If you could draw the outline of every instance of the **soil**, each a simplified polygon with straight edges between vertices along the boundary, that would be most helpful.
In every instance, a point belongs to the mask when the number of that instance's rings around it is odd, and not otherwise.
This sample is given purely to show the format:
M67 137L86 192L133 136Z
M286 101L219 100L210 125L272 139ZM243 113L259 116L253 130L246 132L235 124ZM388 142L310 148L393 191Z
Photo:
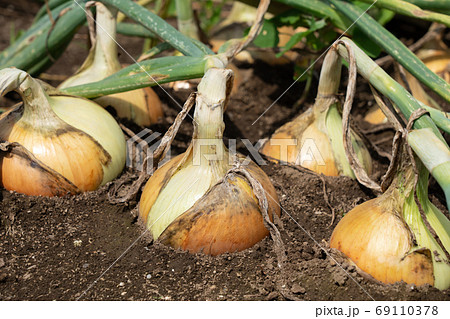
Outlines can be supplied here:
M280 275L272 239L268 237L246 251L213 257L174 250L149 239L135 216L136 200L125 204L111 204L108 200L108 191L111 185L106 185L99 190L72 197L54 198L32 197L0 189L0 300L285 300L279 289ZM269 163L262 167L274 184L283 210L279 227L286 250L287 262L284 271L287 276L286 289L293 295L302 300L450 300L450 290L441 291L429 286L418 287L402 283L385 285L370 279L341 257L328 249L328 243L333 229L345 213L376 195L348 177L321 177L296 168ZM280 95L292 82L293 66L274 67L258 62L251 65L240 65L241 71L247 78L232 98L226 114L226 138L247 138L254 144L260 139L269 137L274 130L295 115L292 106L302 93L305 84L296 83L256 124L252 124ZM0 24L4 26L0 34L0 51L9 44L9 31L13 24L16 30L27 28L39 6L33 1L3 0L0 4ZM87 31L82 27L64 56L42 77L55 80L55 75L71 75L87 55ZM363 129L369 127L361 121L362 115L373 102L368 86L360 79L354 108L355 120ZM180 109L161 88L155 88L163 103L166 115L162 122L150 128L155 131L165 132ZM192 132L192 126L188 117L183 124L172 148L173 156L187 148ZM444 196L436 182L430 181L430 198L442 210L446 212ZM139 55L142 39L119 37L119 42L134 56ZM379 147L389 152L392 129L367 136L373 142L387 138ZM375 172L374 178L379 180L389 164L387 160L374 154ZM176 91L166 84L164 90L182 104L191 90ZM315 94L313 88L300 111L304 110L313 103ZM136 132L141 129L126 121L121 121ZM122 175L136 176L136 172L127 169ZM240 142L237 149L245 154L249 153ZM122 53L122 62L131 63L130 59ZM332 224L332 213L330 206L334 208L335 218ZM317 85L318 65L313 86ZM324 188L329 202L329 206L324 198Z

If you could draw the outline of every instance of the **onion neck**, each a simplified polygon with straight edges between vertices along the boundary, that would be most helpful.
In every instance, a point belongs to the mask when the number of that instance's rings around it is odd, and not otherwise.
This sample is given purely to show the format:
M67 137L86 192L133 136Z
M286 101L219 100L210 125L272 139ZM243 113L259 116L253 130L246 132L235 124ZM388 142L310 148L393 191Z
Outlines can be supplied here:
M314 110L317 115L318 112L322 113L326 112L332 103L336 102L336 96L340 83L342 64L342 59L334 47L331 47L329 52L325 57L321 70L316 101L314 105Z
M118 58L116 40L116 20L117 10L111 7L107 7L101 3L97 3L96 6L97 10L96 21L96 38L94 58L93 67L106 67L110 75L118 71L121 67Z
M194 116L193 154L195 159L201 159L201 165L211 165L212 162L218 162L225 163L228 159L228 151L225 146L222 139L224 129L223 114L227 99L229 81L232 76L232 71L226 69L211 68L206 73L199 85Z
M69 78L59 85L59 89L85 84L102 80L107 77L115 73L121 69L117 54L117 48L115 40L116 36L116 22L115 18L117 13L117 9L107 7L101 3L97 2L96 5L96 26L95 37L92 33L94 32L90 28L91 38L95 38L95 42L92 47L87 58L86 59L75 75Z
M2 96L11 91L15 91L21 96L23 103L23 112L20 121L33 129L46 130L54 130L61 126L63 122L53 111L48 96L40 84L24 71L13 68L0 70L0 91Z

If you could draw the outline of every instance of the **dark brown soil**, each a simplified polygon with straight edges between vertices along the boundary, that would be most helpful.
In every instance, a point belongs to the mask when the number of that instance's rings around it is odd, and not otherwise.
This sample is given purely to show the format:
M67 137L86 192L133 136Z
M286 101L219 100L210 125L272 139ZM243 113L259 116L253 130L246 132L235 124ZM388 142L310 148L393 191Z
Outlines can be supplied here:
M108 202L108 184L99 190L74 197L56 198L31 197L0 189L0 217L0 300L142 300L285 300L278 288L279 271L272 240L268 237L253 247L242 252L213 257L177 251L151 241L146 237L133 212L137 202L131 202L126 205L113 205ZM344 214L357 205L373 197L373 193L346 177L324 177L326 194L337 216L332 226L331 210L324 199L324 186L320 177L291 167L269 164L262 167L271 179L277 191L283 209L280 228L286 251L288 262L285 269L288 277L287 289L298 298L304 300L450 300L450 290L440 291L432 287L417 287L405 284L384 285L363 277L354 267L338 256L330 257L327 243L334 227ZM301 94L304 85L297 82L255 125L251 125L292 82L292 66L273 67L260 63L241 66L247 79L232 99L226 115L226 138L248 138L254 145L259 139L268 137L279 126L293 116L292 105ZM8 45L10 26L14 23L16 28L27 28L38 6L32 1L1 1L0 6L0 23L4 26L0 35L0 51ZM87 53L86 30L82 28L68 51L47 74L70 75L83 60ZM166 119L151 129L162 133L169 127L180 108L158 87L157 91L164 104ZM356 120L373 102L367 86L361 79L355 104ZM191 121L186 119L174 143L173 154L182 152L188 144L192 130ZM142 40L120 37L119 42L134 56L138 55ZM445 212L445 200L438 186L432 180L430 190L432 201ZM386 170L388 161L375 156L376 179ZM189 92L175 92L168 86L164 87L181 105ZM394 134L389 131L367 136L373 141ZM303 109L313 102L315 93L312 89ZM380 144L385 150L389 150L390 142ZM246 153L241 143L237 149ZM123 62L130 62L122 53ZM140 128L129 126L137 132ZM135 172L123 172L130 175Z

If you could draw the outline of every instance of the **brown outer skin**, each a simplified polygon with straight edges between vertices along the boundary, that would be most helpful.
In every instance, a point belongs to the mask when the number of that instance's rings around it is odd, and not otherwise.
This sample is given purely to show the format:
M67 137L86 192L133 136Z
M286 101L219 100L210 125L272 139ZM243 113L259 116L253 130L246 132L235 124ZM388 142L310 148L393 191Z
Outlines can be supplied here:
M49 134L42 132L38 128L30 127L24 123L16 123L22 115L21 108L18 106L0 117L0 139L18 143L24 147L27 151L25 156L12 153L7 156L1 153L1 165L0 172L2 186L6 189L29 195L57 196L84 191L95 190L100 184L103 178L103 170L102 165L111 160L108 153L94 140L87 134L68 125L62 126L60 130ZM41 154L33 155L33 148L38 148ZM83 159L82 163L75 159Z
M150 87L104 96L95 100L95 102L105 107L110 106L116 110L118 117L130 119L140 126L149 126L158 122L159 119L163 117L163 111L159 97Z
M80 192L80 190L68 180L42 163L30 154L28 154L21 152L12 151L8 154L4 155L0 153L0 175L2 178L1 185L9 190L16 190L15 185L21 185L20 192L28 195L55 196L61 196L71 194L76 194ZM3 174L3 167L7 167L5 171L9 169L8 166L3 163L5 159L11 161L14 165L15 172L12 174ZM39 184L39 188L35 186Z
M161 235L159 239L162 243L194 253L201 252L211 255L216 255L228 252L239 251L251 247L268 235L268 230L265 228L257 200L248 182L241 177L233 174L233 178L216 185L187 211L172 222ZM190 153L189 149L187 152L172 159L156 171L144 188L139 206L139 218L146 225L147 217L160 192L174 173L186 155ZM269 207L268 212L271 220L274 212L280 216L280 209L276 192L267 175L252 161L246 168L253 177L259 181L267 193Z
M392 213L385 210L381 204L383 196L357 206L344 216L333 232L330 242L330 247L337 249L342 252L349 258L362 270L381 282L386 283L404 282L417 285L434 284L433 266L429 250L416 251L408 254L412 246L412 241L406 225L402 222L401 218Z
M240 176L233 174L233 176L225 181L216 185L187 211L172 222L161 235L159 239L162 243L194 253L200 252L214 256L229 252L240 251L251 247L269 234L268 230L264 225L258 202L248 181ZM260 182L266 192L269 206L268 210L269 216L273 220L273 214L281 215L276 192L267 175L252 161L246 168L253 177Z

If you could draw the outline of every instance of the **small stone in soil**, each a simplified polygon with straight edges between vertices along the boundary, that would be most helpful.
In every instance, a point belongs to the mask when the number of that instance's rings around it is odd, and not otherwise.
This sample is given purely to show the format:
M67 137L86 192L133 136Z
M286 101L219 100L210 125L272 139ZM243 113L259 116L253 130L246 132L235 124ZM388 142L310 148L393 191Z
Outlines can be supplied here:
M6 281L8 277L8 275L6 273L2 272L0 272L0 283L6 282Z
M306 289L302 287L297 283L294 283L291 289L292 293L297 294L304 294L306 291Z
M277 291L272 291L266 298L267 301L275 300L279 295Z
M333 279L337 285L342 286L344 285L347 279L347 275L344 273L340 271L336 272L334 272L332 276L333 278Z
M5 264L4 259L2 258L0 258L0 268L4 266Z

